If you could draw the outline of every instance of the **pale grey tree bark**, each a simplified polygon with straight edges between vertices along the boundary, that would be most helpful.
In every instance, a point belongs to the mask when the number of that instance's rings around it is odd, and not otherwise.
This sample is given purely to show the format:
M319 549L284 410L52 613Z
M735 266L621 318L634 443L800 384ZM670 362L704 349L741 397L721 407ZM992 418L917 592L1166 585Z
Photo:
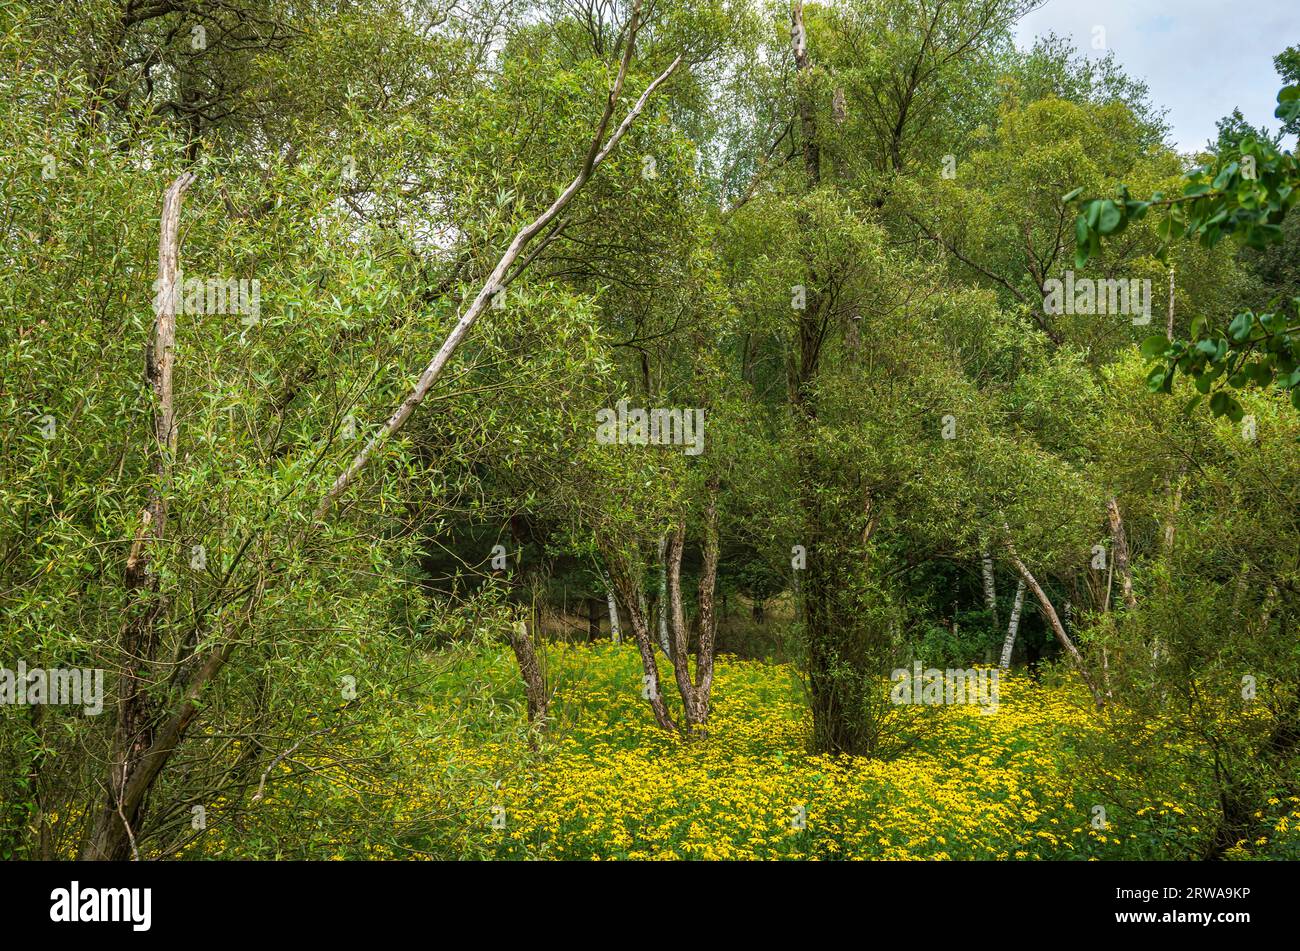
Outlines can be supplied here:
M166 487L170 482L177 444L177 418L174 393L174 378L180 242L180 214L184 195L196 178L188 171L175 179L165 191L162 205L153 333L146 350L146 379L153 396L153 442L149 449L150 470L155 479L125 566L124 582L132 598L119 643L125 660L120 677L113 738L108 767L108 791L83 852L85 858L102 860L138 857L134 832L146 789L153 779L147 768L148 753L156 739L159 714L147 690L155 677L154 662L158 646L158 623L167 608L167 596L160 586L160 573L149 568L154 547L165 539L168 510Z
M1126 608L1131 610L1137 606L1134 593L1128 545L1123 523L1116 499L1112 496L1106 502L1107 513L1112 541L1112 564L1120 579L1121 592Z
M612 585L606 582L606 595L607 605L610 622L611 639L613 643L617 644L621 643L622 639L620 621L617 606L617 600Z
M1026 586L1023 578L1019 578L1009 623L1002 649L1000 664L1000 668L1007 671L1010 667L1022 611Z

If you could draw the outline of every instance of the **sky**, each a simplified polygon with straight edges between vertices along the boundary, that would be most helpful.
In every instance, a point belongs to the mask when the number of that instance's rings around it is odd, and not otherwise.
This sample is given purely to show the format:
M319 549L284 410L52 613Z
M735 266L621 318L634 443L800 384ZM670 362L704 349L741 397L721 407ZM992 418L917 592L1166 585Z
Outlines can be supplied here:
M1035 37L1052 32L1072 39L1077 49L1090 56L1102 57L1111 49L1127 74L1147 82L1153 103L1166 109L1172 143L1181 151L1197 151L1216 136L1215 122L1239 107L1248 122L1275 131L1279 122L1272 116L1281 82L1273 67L1272 57L1288 46L1300 44L1300 0L1047 0L1044 6L1024 17L1015 34L1019 47L1031 46ZM1107 49L1093 49L1094 35L1103 37ZM1096 26L1104 29L1104 35L1094 33Z

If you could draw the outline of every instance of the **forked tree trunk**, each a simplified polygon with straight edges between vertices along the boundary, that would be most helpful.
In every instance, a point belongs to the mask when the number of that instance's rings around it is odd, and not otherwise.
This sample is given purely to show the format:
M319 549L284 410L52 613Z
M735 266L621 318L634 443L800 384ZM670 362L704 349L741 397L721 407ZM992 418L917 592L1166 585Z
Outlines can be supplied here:
M670 632L670 608L668 591L669 557L669 538L667 534L660 538L657 556L658 577L659 581L657 607L657 624L659 645L671 663L673 659L673 650Z
M695 736L703 736L709 715L716 634L716 619L713 602L718 558L717 515L718 483L712 479L708 482L704 518L704 539L703 562L699 586L699 639L694 683L691 677L689 651L689 629L683 608L680 576L685 540L685 524L679 525L669 538L667 562L668 601L673 637L672 661L678 689L683 701L688 730Z
M625 553L616 549L614 543L606 543L602 552L611 580L618 591L628 616L628 623L641 658L643 675L641 693L650 705L657 725L665 731L677 732L677 726L669 712L663 695L653 640L646 611L646 601L641 579L641 566L633 564Z
M672 640L671 660L679 693L682 697L687 729L693 733L697 724L698 706L689 668L689 639L682 602L680 579L680 572L685 540L685 525L681 524L669 535L666 555L667 613L671 620Z

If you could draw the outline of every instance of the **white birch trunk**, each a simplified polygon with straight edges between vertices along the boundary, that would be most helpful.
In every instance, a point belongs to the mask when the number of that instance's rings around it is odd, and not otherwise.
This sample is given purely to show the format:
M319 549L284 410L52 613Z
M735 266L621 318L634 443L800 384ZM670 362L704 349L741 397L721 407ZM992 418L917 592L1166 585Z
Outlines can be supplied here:
M610 621L611 639L615 644L619 644L622 640L620 622L617 607L616 598L612 587L606 587L606 593L608 612Z
M980 553L981 557L983 587L986 606L990 613L994 629L998 628L998 621L996 603L996 593L994 567L993 560L986 546L983 546Z
M1019 579L1007 632L1003 646L1000 661L1000 667L1004 670L1009 670L1021 615L1026 587L1024 580Z

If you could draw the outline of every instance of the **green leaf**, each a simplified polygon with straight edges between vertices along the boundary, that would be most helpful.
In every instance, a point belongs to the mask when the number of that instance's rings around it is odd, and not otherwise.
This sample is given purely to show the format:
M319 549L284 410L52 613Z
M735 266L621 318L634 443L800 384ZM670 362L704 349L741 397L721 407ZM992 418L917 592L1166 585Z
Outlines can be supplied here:
M1271 383L1274 377L1273 357L1269 356L1254 363L1248 367L1248 371L1254 383L1260 387L1265 387Z
M1097 230L1100 234L1106 235L1114 232L1121 224L1124 217L1115 202L1107 200L1102 203L1098 217Z
M1080 215L1076 221L1075 234L1076 238L1075 253L1075 266L1081 268L1088 262L1092 241L1092 236L1085 217Z
M1239 169L1239 165L1236 161L1232 161L1221 170L1214 180L1212 187L1215 190L1224 190Z
M1235 316L1228 327L1228 336L1234 341L1239 343L1248 339L1254 324L1254 315L1250 312L1244 312Z
M1079 197L1083 193L1084 189L1081 185L1060 198L1063 203L1070 203Z
M1087 244L1089 237L1089 225L1082 214L1076 219L1075 232L1076 247L1081 247Z
M1154 334L1144 339L1140 345L1140 351L1143 356L1152 359L1158 358L1164 355L1170 349L1170 343L1166 337L1162 334Z

